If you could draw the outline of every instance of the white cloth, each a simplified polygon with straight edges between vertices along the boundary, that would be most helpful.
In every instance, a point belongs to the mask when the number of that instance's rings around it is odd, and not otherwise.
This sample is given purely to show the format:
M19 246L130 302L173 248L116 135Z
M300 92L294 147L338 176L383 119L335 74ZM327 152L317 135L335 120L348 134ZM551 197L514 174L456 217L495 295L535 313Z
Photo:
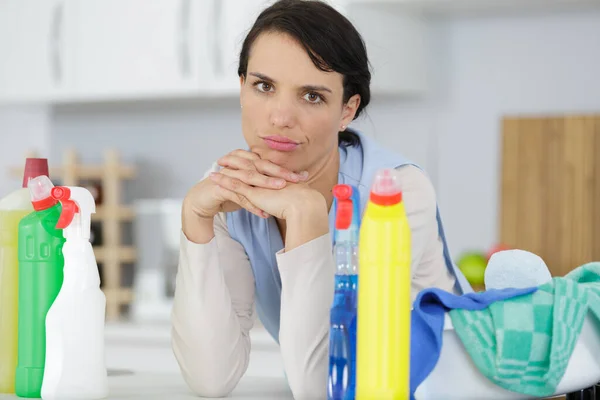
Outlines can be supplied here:
M484 278L486 289L494 289L515 288L519 289L537 286L549 282L552 278L548 268L542 258L535 254L524 250L515 249L496 252L491 256L485 271Z

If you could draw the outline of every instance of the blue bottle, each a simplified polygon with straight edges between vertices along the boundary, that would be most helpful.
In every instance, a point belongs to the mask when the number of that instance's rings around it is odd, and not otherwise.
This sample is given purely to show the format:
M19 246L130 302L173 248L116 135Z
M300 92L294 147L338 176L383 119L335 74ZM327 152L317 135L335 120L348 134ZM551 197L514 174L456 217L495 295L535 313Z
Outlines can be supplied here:
M329 371L328 380L328 400L355 400L356 340L358 287L358 240L360 228L360 218L359 195L358 189L350 185L339 184L333 187L335 220L334 241L334 254L336 263L335 290L330 316Z

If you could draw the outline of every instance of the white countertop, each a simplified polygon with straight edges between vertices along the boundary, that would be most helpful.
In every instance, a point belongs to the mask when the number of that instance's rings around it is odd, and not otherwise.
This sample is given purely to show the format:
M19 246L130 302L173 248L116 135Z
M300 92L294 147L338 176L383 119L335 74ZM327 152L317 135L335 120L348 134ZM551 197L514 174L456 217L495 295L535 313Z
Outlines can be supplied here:
M203 399L192 394L179 374L173 374L159 373L155 374L145 373L109 376L109 395L106 400L164 400ZM293 399L284 378L244 377L229 398L249 400L276 399ZM0 400L21 399L14 395L0 395Z
M136 399L155 400L200 399L190 391L180 373L179 368L171 350L169 325L164 323L150 324L116 323L108 323L105 330L106 344L106 361L109 372L109 400L132 400ZM252 351L247 372L229 398L250 400L273 399L293 399L285 378L283 366L278 347L262 327L258 326L251 331ZM0 400L20 399L13 395L0 395Z
M138 399L151 400L163 400L196 399L200 398L192 394L179 374L172 375L168 374L141 374L130 376L116 376L110 377L110 394L109 399L114 400ZM284 378L251 377L246 376L240 382L230 397L234 399L256 400L267 399L292 399L292 395Z
M141 374L109 376L109 395L106 400L164 400L203 399L192 394L179 374L155 374L143 373ZM277 378L243 377L238 386L228 398L250 400L273 399L292 399L291 393L284 379ZM0 395L0 400L21 399L14 395Z

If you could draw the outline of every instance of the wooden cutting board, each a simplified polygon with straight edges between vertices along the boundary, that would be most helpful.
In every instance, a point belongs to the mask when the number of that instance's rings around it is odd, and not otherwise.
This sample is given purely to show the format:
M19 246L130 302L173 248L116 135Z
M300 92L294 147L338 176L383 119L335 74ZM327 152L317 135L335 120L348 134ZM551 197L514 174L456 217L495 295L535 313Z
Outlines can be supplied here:
M600 115L579 115L581 116L528 117L504 118L502 125L502 174L500 196L500 241L508 246L530 251L542 257L548 266L553 276L562 276L581 264L592 261L600 261Z

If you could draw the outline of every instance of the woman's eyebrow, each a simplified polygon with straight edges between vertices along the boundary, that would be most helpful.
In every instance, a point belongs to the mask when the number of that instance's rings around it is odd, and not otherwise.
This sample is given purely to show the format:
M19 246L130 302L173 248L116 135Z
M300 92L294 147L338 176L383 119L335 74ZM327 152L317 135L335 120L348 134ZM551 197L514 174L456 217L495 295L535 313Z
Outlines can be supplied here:
M305 85L301 87L301 88L306 91L323 91L327 92L332 93L331 89L325 86L319 85ZM277 82L273 79L264 74L257 72L251 72L248 74L256 77L262 80L274 83L276 83Z
M263 80L275 83L275 80L261 73L255 72L250 72L249 75L251 75Z
M301 87L303 88L301 89L308 91L325 91L331 93L332 93L332 90L325 86L315 85L306 85Z

